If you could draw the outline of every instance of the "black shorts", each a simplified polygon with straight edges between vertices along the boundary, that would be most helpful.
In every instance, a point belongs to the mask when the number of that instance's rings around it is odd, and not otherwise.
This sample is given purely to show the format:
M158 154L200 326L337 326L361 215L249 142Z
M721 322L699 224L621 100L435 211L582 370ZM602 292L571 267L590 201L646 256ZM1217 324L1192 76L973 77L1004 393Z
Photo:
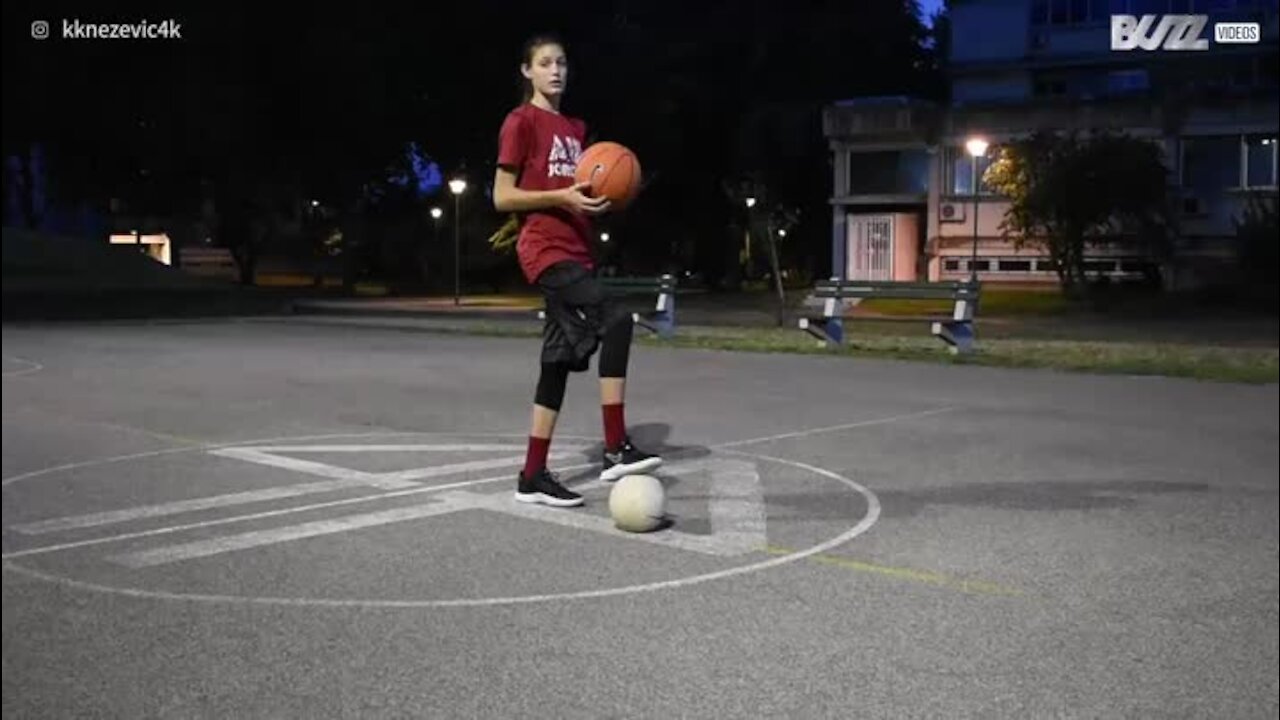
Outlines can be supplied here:
M625 309L619 306L601 282L584 266L576 262L566 261L549 266L537 279L537 284L544 297L545 315L541 361L545 363L559 362L568 365L571 371L578 372L586 370L605 333L616 323L629 317Z

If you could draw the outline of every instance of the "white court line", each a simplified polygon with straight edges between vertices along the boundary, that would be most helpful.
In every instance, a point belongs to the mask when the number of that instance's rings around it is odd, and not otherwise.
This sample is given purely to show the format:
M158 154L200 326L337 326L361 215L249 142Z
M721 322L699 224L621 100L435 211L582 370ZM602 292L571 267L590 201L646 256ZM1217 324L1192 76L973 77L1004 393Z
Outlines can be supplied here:
M14 526L8 529L25 534L39 534L92 527L203 510L334 491L371 485L365 478L353 478L301 484L185 500L124 509L57 518ZM398 489L417 488L419 484L403 481L407 479L423 479L476 470L489 470L524 462L522 456L500 460L458 463L402 473L367 474L377 479L390 475L395 482L386 485ZM572 452L562 451L548 455L550 459L561 459L573 456ZM256 457L231 456L257 463ZM322 468L342 469L322 464ZM210 454L224 455L219 450Z
M312 505L171 527L30 549L3 554L3 560L87 546L181 531L322 508L376 500L423 492L430 492L510 479L506 476L473 481L387 493L372 496ZM711 445L708 449L731 447L889 423L953 411L957 407L946 407L938 409L776 435ZM8 478L3 481L4 485L32 477L75 468L183 452L191 452L194 448L175 448L121 456L100 460L78 462L30 472ZM360 434L335 434L294 438L284 437L265 439L261 442L357 437L413 436L427 434L419 432L373 432ZM596 480L576 488L582 490L604 485L602 481ZM596 465L591 463L564 468L564 472L571 472ZM205 446L209 448L231 448L232 443ZM481 436L487 433L457 433L461 435ZM781 461L787 464L804 465L794 461ZM835 476L826 470L818 474ZM256 442L251 440L234 445Z
M386 490L404 489L415 485L409 481L382 478L380 474L372 473L311 461L266 453L256 448L239 447L214 450L210 454L281 468L297 472L333 478L354 485L364 485Z
M4 560L120 541L161 535L252 520L268 518L321 509L375 501L417 494L436 492L489 483L512 480L509 475L493 477L435 486L421 487L400 491L268 511L252 514L192 523L149 530L28 549L2 554ZM592 463L564 468L565 473L596 466Z
M135 569L207 557L224 553L308 538L417 519L454 512L460 509L447 500L369 513L350 515L284 527L250 532L131 553L107 558L112 561Z
M572 528L597 532L617 538L620 533L609 517L579 512L548 512L547 508L513 501L507 494L485 494L462 491L455 491L444 496L459 509L476 508ZM746 548L724 542L711 535L700 535L670 530L664 532L627 534L626 538L712 556L733 556L764 547L765 543L753 548Z
M122 510L110 511L58 518L14 526L8 529L21 533L33 535L121 523L144 518L150 518L236 505L253 503L317 493L329 492L353 487L352 483L341 480L326 481L294 485L136 507Z
M81 590L140 599L283 607L385 609L464 608L489 607L604 598L689 587L775 568L826 552L846 543L866 532L877 522L881 511L879 500L869 489L839 474L796 461L730 450L729 452L800 468L842 483L864 497L867 503L867 514L847 531L811 547L756 563L737 566L700 575L642 584L583 591L502 597L413 600L358 598L305 598L246 596L173 592L115 587L55 575L7 562L4 569L34 578Z
M366 528L415 518L473 509L482 509L616 536L616 530L610 518L583 513L547 513L546 509L512 501L508 493L477 493L452 489L441 497L441 501L417 507L430 509L418 514L411 508L402 508L404 514L394 511L366 513L191 542L111 557L112 561L134 568L154 566L302 539ZM699 553L720 556L738 555L767 547L762 523L755 534L743 533L738 527L742 508L730 507L729 531L722 536L712 535L705 536L674 531L665 533L637 535L640 540ZM751 489L743 487L743 479L759 490L759 477L753 465L740 461L727 461L728 465L699 462L673 468L671 474L684 474L709 464L713 474L712 487L734 493L741 497L751 495ZM747 519L757 513L763 523L763 504L746 510ZM720 473L731 476L731 482L725 483L719 477ZM720 508L721 524L725 524L726 508Z
M741 460L726 460L713 466L709 507L711 535L717 539L718 544L728 548L757 550L767 546L766 521L766 510L758 467L753 463Z
M512 437L514 433L469 432L435 433L420 431L375 431L360 433L333 433L303 436L281 436L225 442L201 444L195 447L181 447L147 451L116 456L73 462L26 472L5 478L0 482L0 486L7 487L11 484L46 475L82 468L100 466L168 455L186 453L202 450L209 451L213 449L251 446L256 443L320 440L360 437L397 437L431 435L452 435L476 437ZM575 436L564 436L558 440L562 444L567 440L590 440Z
M890 423L898 421L923 417L954 411L958 407L945 407L932 410L858 422L812 429L745 440L729 442L711 446L713 448L728 448L751 444L808 436L818 434Z
M11 356L6 359L30 366L19 370L9 371L5 371L1 374L4 378L21 376L38 372L44 369L43 365L39 363L21 358Z
M293 446L289 445L253 446L253 449L264 452L317 453L405 452L422 452L426 451L447 452L490 451L523 451L527 448L521 445L508 443L506 444L416 444L394 445L353 445L349 444ZM575 446L571 447L589 447L585 445ZM564 442L556 445L565 446Z

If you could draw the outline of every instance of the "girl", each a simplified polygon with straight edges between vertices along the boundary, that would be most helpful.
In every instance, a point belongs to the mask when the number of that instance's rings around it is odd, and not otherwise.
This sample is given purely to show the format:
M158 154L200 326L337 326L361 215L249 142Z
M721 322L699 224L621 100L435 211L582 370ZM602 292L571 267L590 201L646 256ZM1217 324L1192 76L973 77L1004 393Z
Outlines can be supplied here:
M627 435L624 417L625 380L634 325L631 315L615 305L593 273L595 266L590 248L591 218L610 210L609 201L585 195L590 183L574 183L576 165L586 140L585 123L559 112L568 72L563 44L551 36L537 36L525 44L521 67L525 87L523 102L507 115L501 128L493 201L496 211L516 213L522 222L516 250L524 277L542 291L546 312L540 376L537 384L525 466L518 479L515 500L564 507L582 505L583 496L564 487L546 467L546 459L569 373L586 371L591 356L600 349L598 366L605 438L601 479L608 481L659 467L661 458L635 448Z

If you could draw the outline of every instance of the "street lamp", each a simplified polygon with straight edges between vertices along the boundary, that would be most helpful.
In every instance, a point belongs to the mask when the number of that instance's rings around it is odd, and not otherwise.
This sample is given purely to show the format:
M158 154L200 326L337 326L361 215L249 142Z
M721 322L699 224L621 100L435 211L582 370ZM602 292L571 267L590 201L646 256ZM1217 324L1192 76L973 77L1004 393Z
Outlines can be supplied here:
M982 138L974 137L967 141L966 148L972 159L972 183L974 207L974 229L972 253L970 267L970 276L971 282L976 281L977 277L976 265L978 236L979 187L978 176L978 158L985 155L988 147L988 142Z
M455 235L455 285L454 302L455 306L460 304L460 198L467 185L466 181L459 177L449 181L449 187L455 198L455 215L454 219Z
M610 234L608 232L604 232L600 234L600 240L605 243L609 242L610 238Z

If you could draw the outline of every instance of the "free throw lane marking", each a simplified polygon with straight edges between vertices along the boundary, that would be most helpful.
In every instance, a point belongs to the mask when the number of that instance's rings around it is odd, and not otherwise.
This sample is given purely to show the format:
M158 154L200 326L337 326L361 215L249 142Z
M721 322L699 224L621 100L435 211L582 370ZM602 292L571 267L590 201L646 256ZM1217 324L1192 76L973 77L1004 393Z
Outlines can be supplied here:
M13 356L9 356L4 359L16 363L26 366L19 369L8 371L3 371L2 376L6 378L20 376L35 373L44 369L44 366L36 362Z
M411 512L403 517L395 513L370 513L335 519L331 522L313 522L177 545L110 558L115 562L134 568L171 563L318 536L338 533L451 512L480 509L621 537L610 518L583 512L550 512L545 508L513 502L510 493L481 493L453 490L439 496L448 507L418 516ZM725 460L720 462L700 461L670 467L667 474L676 475L707 469L711 471L712 534L700 535L671 530L657 533L625 534L627 538L714 556L734 556L760 550L766 546L765 511L758 470L754 464L740 460Z
M368 473L307 461L295 461L303 465L288 469L340 479L191 499L125 509L58 518L13 526L8 529L25 534L38 534L87 528L184 513L328 492L371 485L371 479L380 483L374 486L404 489L421 487L411 480L424 479L480 470L490 470L524 463L521 456L496 460L474 461L385 473ZM376 446L379 452L401 451L406 447L418 449L467 449L475 446L413 446ZM210 453L255 462L261 461L258 455L233 453L218 450ZM264 453L267 459L263 464L282 467L276 460L293 460ZM553 459L572 457L571 453L563 451L549 455ZM292 447L282 446L274 449L294 451ZM298 446L314 451L314 446ZM500 446L508 450L512 446Z
M878 519L881 511L879 500L872 491L844 476L803 462L732 450L726 452L748 458L775 462L805 470L836 481L860 494L866 499L867 513L853 526L844 532L823 542L788 555L708 573L658 582L585 591L484 598L424 599L256 597L202 593L183 593L110 586L52 574L10 562L6 556L4 569L18 574L80 590L142 599L285 607L359 608L368 609L476 608L605 598L683 588L771 569L822 553L846 543L869 530Z
M214 496L124 509L57 518L14 526L10 529L20 533L33 535L121 523L144 518L151 518L204 510L333 491L352 487L354 483L344 480L332 480Z
M174 533L183 531L311 511L321 509L370 502L404 496L444 491L464 487L497 482L510 482L509 475L425 487L374 495L300 506L174 526L34 548L3 554L5 562L16 558L133 539ZM592 465L585 464L564 469L568 472L584 469Z
M360 484L387 490L405 489L414 485L412 481L385 479L374 473L369 473L322 463L273 454L253 448L227 448L213 451L209 454L238 459L263 465L276 467L298 472L333 478L352 484Z
M459 508L451 504L446 496L443 501L363 514L352 515L279 528L244 533L111 557L112 561L134 568L140 568L206 557L223 553L364 528L417 519L455 511Z
M711 496L709 500L709 512L712 534L725 548L733 548L740 552L762 549L767 544L766 530L766 509L758 468L754 463L741 460L726 460L711 465Z

